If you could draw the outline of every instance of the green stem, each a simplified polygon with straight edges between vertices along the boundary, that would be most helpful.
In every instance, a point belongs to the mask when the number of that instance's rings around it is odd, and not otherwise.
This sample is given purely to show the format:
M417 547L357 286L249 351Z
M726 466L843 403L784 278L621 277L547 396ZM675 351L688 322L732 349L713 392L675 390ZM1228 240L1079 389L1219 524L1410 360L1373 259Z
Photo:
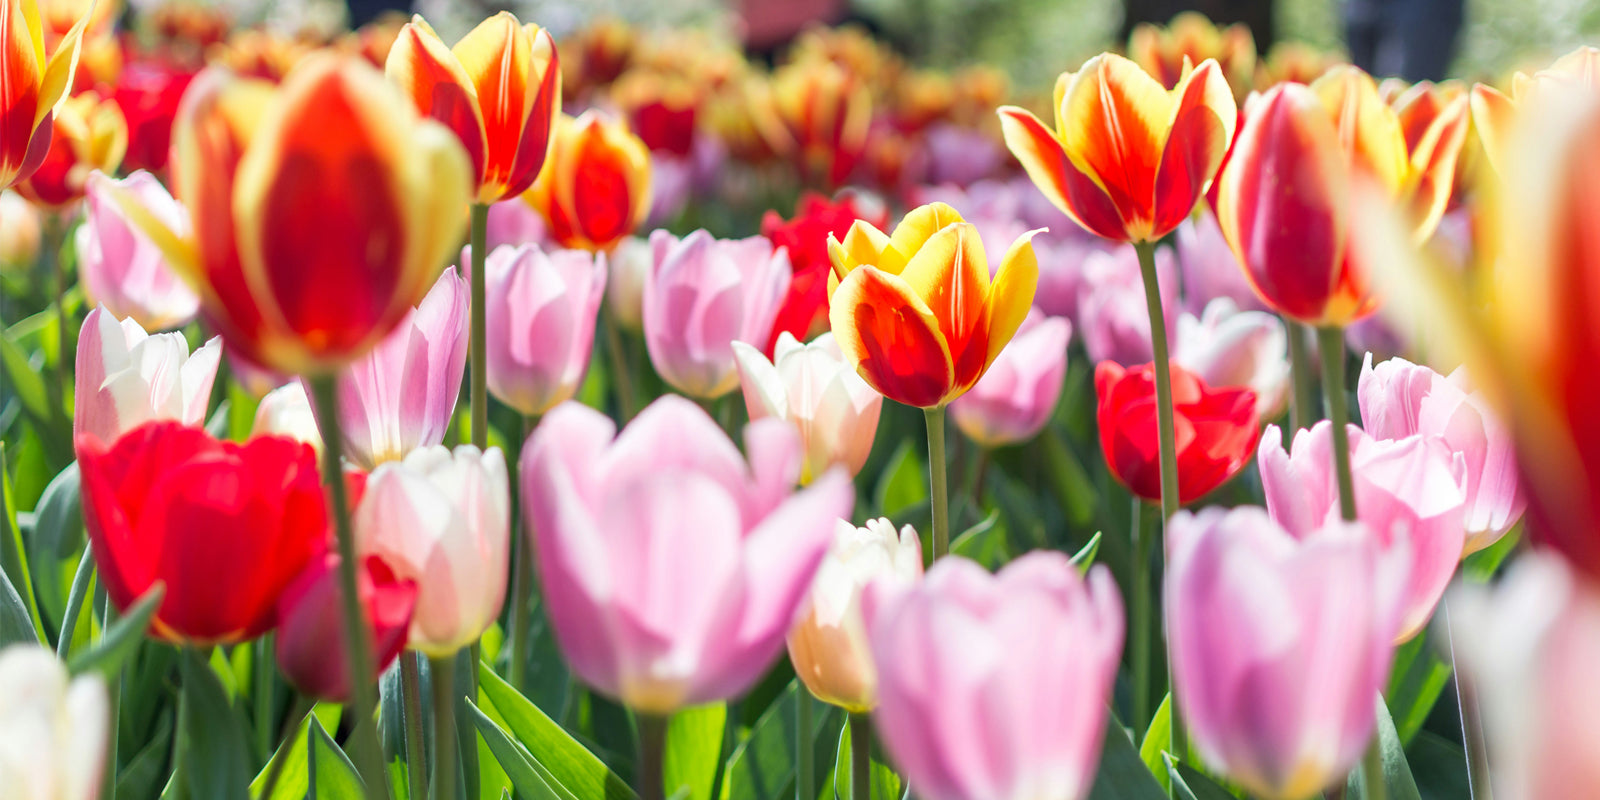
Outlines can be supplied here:
M420 654L414 651L401 653L400 658L405 744L409 786L408 797L421 799L425 794L427 785L421 695Z
M1357 515L1350 459L1348 428L1348 411L1345 390L1345 355L1342 329L1330 326L1317 329L1324 387L1332 429L1332 441L1342 520L1355 522Z
M870 716L865 713L854 712L849 715L849 722L851 745L851 800L869 800L871 796L871 779L872 775L870 754L873 735Z
M357 563L347 486L342 473L342 433L338 407L336 378L331 375L317 375L308 380L324 443L323 458L324 479L328 484L339 557L340 598L344 623L346 653L350 671L351 698L354 726L351 734L352 754L363 778L369 800L389 797L387 776L377 744L373 720L375 699L370 631L360 604L357 585Z
M487 415L488 403L486 365L486 249L488 205L476 203L471 208L471 246L472 266L470 279L471 325L470 353L471 363L470 377L471 429L472 444L481 450L487 449L488 429Z
M529 619L532 589L532 531L524 528L526 515L520 513L513 521L513 537L514 567L511 591L510 628L507 643L510 648L510 658L507 681L520 692L525 679L529 647ZM536 416L523 416L518 439L514 446L520 450L539 421Z
M636 779L638 800L664 800L663 770L665 750L669 721L669 716L636 712L639 743L639 759Z
M1162 520L1167 520L1178 510L1179 490L1175 446L1174 419L1167 332L1154 256L1155 243L1139 242L1133 245L1139 260L1146 298L1153 352L1153 369L1155 374L1157 401Z
M928 465L931 483L932 539L932 557L935 562L949 553L949 537L947 467L945 457L945 423L946 413L944 405L924 409L927 432L929 456Z
M51 414L67 414L65 403L75 366L75 354L68 342L69 330L64 303L66 290L65 267L60 256L67 225L55 213L47 212L44 215L42 247L51 272L56 333L58 337L57 361L53 385L56 395Z
M434 800L450 800L458 797L456 776L458 753L458 745L455 727L454 679L455 655L438 658L430 658L430 677L434 724L434 767L430 797Z
M1130 527L1133 550L1131 582L1132 610L1131 652L1133 675L1133 722L1137 730L1148 724L1150 709L1150 679L1151 631L1149 573L1149 537L1144 535L1141 517L1144 503L1143 498L1133 497Z
M632 373L621 330L609 308L600 315L606 338L606 347L611 366L609 376L616 393L620 420L624 423L631 419L636 410L636 403L632 382Z
M1386 800L1387 788L1385 780L1381 747L1378 737L1375 733L1362 759L1361 768L1363 774L1364 800Z
M804 682L799 682L796 695L797 712L796 717L796 778L797 800L817 800L817 792L814 784L813 715L814 700Z
M1320 416L1314 385L1314 368L1307 346L1308 331L1305 325L1288 318L1283 317L1288 341L1291 369L1292 386L1291 407L1291 424L1293 431L1309 428Z
M102 777L101 800L115 800L117 780L119 737L120 703L122 683L122 670L120 666L107 680L107 690L109 712L108 719L108 739L106 755L106 764ZM105 600L102 621L102 634L112 626L118 616L114 605L108 595Z
M270 722L272 703L272 679L273 649L272 634L268 633L256 642L254 646L252 671L253 687L252 693L253 715L255 723L256 745L258 756L264 764L271 757L274 729Z

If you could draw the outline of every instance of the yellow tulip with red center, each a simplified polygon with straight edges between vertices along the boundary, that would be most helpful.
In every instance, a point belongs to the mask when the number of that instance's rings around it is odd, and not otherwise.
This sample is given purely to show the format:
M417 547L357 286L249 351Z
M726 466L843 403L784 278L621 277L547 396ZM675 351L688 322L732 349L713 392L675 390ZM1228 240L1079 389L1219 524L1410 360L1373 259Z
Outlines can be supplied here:
M201 73L183 98L174 125L171 169L176 197L193 215L190 231L171 230L128 193L115 195L124 212L162 248L170 263L198 289L204 315L240 355L279 372L314 375L332 372L371 349L421 300L461 240L473 184L469 158L451 132L433 121L419 118L408 99L358 56L320 52L305 57L278 86L213 69Z
M844 356L873 388L891 400L923 408L942 407L974 386L1020 327L1031 306L1038 279L1038 265L1028 232L1012 243L992 281L983 245L976 228L948 205L934 202L910 211L889 236L864 220L855 221L842 242L830 234L829 249L837 284L830 297L830 320L835 339Z
M82 16L67 32L47 57L43 25L37 0L0 0L0 68L0 188L12 186L38 169L50 147L52 135L52 112L65 96L72 83L88 18Z
M1215 58L1234 92L1236 100L1242 100L1251 90L1256 68L1257 52L1254 38L1248 26L1238 23L1219 28L1200 12L1186 11L1178 14L1164 27L1146 23L1136 26L1129 37L1128 56L1169 89L1176 87L1188 66Z
M28 178L17 185L18 192L32 201L46 207L62 208L82 199L89 175L96 170L110 174L115 172L127 151L129 134L125 118L115 102L90 91L66 99L58 107L53 119L53 132L50 146L38 169Z
M523 197L547 219L550 236L564 248L608 252L643 222L651 203L650 154L644 142L630 131L625 121L591 110L576 119L563 116L557 124L547 168Z
M1517 107L1529 103L1529 98L1553 90L1563 93L1576 89L1600 98L1600 50L1592 46L1583 46L1565 55L1531 76L1520 72L1512 76L1512 92L1509 96L1494 87L1480 83L1474 85L1471 91L1471 115L1490 164L1498 169L1502 161L1515 123Z
M490 204L521 194L535 182L550 152L553 126L561 110L561 74L554 42L548 32L533 24L521 24L514 15L503 11L480 24L449 49L420 15L405 26L390 50L385 68L388 77L409 95L421 113L440 122L455 133L469 153L476 178L475 203Z
M1028 111L1011 105L998 109L1006 144L1044 194L1079 225L1102 237L1125 242L1153 242L1168 234L1187 218L1222 164L1238 119L1233 93L1216 62L1208 59L1184 75L1170 92L1131 60L1108 52L1090 60L1076 73L1064 73L1057 81L1054 98L1055 126L1053 130Z

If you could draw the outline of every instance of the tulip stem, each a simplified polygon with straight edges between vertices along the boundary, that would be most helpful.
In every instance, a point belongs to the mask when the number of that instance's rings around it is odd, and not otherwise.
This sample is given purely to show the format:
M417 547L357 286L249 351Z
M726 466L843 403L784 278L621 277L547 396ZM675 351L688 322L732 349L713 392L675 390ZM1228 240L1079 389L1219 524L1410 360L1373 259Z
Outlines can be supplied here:
M1154 242L1135 242L1134 246L1140 265L1147 304L1153 352L1153 366L1156 383L1162 519L1167 521L1179 508L1179 492L1175 445L1175 429L1166 326L1154 256L1155 246Z
M945 451L945 427L946 411L944 405L924 408L927 431L929 458L928 465L931 483L932 542L932 558L935 562L949 553L949 537L947 469Z
M1130 533L1133 550L1131 569L1132 616L1131 653L1133 676L1133 720L1136 730L1148 724L1150 697L1150 654L1149 539L1142 530L1143 498L1134 496L1130 516Z
M1342 329L1334 326L1318 328L1318 342L1322 364L1323 381L1332 429L1334 464L1338 484L1341 516L1343 520L1354 522L1357 518L1350 455L1348 429L1348 409L1345 391L1345 354Z
M455 655L438 658L430 658L430 676L434 726L434 767L430 797L434 800L450 800L458 797L456 772L458 743L455 728L454 699L454 683Z
M350 676L353 723L351 738L355 757L370 800L389 797L387 777L377 745L373 723L374 696L372 654L369 630L360 603L357 585L357 561L347 488L342 471L342 435L338 405L336 378L332 375L316 375L308 379L323 442L323 477L328 485L339 556L340 595Z
M401 677L406 754L409 786L408 797L421 798L425 796L426 774L421 696L420 652L411 651L400 654Z
M639 800L665 800L663 780L664 757L670 716L637 711L635 716L639 741L639 758L636 779Z
M254 644L252 671L253 685L252 697L257 751L258 756L264 764L271 757L274 731L270 721L272 702L272 668L273 650L272 633L267 633Z
M1295 431L1308 428L1319 418L1314 385L1314 371L1306 339L1308 332L1305 325L1284 316L1289 349L1292 383L1291 428Z
M105 767L102 774L101 800L115 800L116 794L119 740L119 722L120 718L122 679L122 669L119 665L114 673L107 678L108 714L108 737ZM106 631L110 630L118 615L114 605L108 594L104 602L104 610L102 618L102 642Z
M43 254L48 264L52 280L53 308L57 338L57 361L53 384L55 395L50 415L66 414L70 422L71 415L66 409L67 387L71 385L75 362L74 353L69 351L68 343L69 329L64 301L66 290L65 267L60 256L66 232L66 224L59 215L47 211L44 215L43 234Z
M1375 732L1363 756L1361 767L1363 776L1364 800L1386 800L1387 790L1381 747L1378 735Z
M849 723L851 743L851 800L868 800L871 796L871 755L872 733L870 716L866 713L852 712L849 716Z
M526 513L513 520L513 528L523 534L513 538L514 565L507 643L510 649L510 657L507 679L514 689L522 692L529 647L529 618L532 590L532 531L526 527ZM520 421L519 435L515 446L519 455L538 423L539 415L523 415Z
M486 247L488 204L474 203L471 208L470 246L472 262L470 281L471 324L470 345L471 368L470 373L471 443L481 451L487 448L488 430L487 412L488 408L486 342Z
M817 794L814 783L813 716L813 698L803 681L799 681L796 694L796 778L797 800L817 800Z

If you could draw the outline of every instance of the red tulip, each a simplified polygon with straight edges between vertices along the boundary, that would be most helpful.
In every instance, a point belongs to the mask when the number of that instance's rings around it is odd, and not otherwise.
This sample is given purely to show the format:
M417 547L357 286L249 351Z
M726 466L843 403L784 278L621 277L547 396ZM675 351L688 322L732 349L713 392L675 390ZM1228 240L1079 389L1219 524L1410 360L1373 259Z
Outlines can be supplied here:
M166 594L152 622L152 632L163 639L204 645L243 642L274 627L277 604L286 587L328 549L327 518L314 450L290 438L266 436L241 444L216 440L202 429L160 420L135 428L108 446L91 435L80 436L77 443L82 484L84 517L101 577L113 602L124 611L158 581L165 584Z
M314 562L284 591L278 605L279 628L276 643L277 664L293 684L303 692L322 700L347 703L349 696L349 675L338 581L339 556L331 553ZM386 561L377 556L369 556L362 560L357 575L357 593L369 624L374 679L404 650L417 596L416 581L398 579Z
M123 163L124 172L147 170L158 172L165 168L168 161L174 121L180 99L194 77L194 73L160 61L142 60L127 64L119 75L112 97L126 118L129 140Z
M770 338L765 348L768 359L772 358L779 336L786 331L802 343L828 329L828 283L832 267L827 245L830 235L842 241L856 220L862 219L881 229L889 223L886 209L867 210L849 196L834 202L816 193L807 193L799 199L794 216L785 221L776 211L768 210L762 220L761 231L775 246L787 248L793 272L789 290L778 312Z
M1245 466L1256 446L1260 433L1255 394L1251 389L1234 387L1213 389L1174 362L1171 368L1180 503L1189 503L1225 483ZM1136 495L1156 503L1161 496L1156 397L1153 363L1127 368L1105 360L1096 369L1097 413L1102 451L1112 474Z

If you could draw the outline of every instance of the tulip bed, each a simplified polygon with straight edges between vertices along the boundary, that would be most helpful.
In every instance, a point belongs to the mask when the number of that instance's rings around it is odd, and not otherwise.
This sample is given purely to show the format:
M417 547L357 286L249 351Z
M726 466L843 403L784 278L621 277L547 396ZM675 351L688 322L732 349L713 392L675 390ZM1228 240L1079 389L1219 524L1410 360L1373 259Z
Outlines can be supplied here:
M858 29L811 29L768 69L713 34L599 22L561 37L502 12L447 43L422 17L385 19L336 37L289 36L182 3L119 20L116 3L6 0L0 18L0 640L0 799L874 800L1270 800L1600 797L1600 697L1590 675L1600 651L1600 430L1591 411L1600 220L1600 53L1588 47L1499 83L1400 83L1300 47L1258 58L1249 31L1186 13L1062 74L1053 93L1016 91L996 69L915 67Z

